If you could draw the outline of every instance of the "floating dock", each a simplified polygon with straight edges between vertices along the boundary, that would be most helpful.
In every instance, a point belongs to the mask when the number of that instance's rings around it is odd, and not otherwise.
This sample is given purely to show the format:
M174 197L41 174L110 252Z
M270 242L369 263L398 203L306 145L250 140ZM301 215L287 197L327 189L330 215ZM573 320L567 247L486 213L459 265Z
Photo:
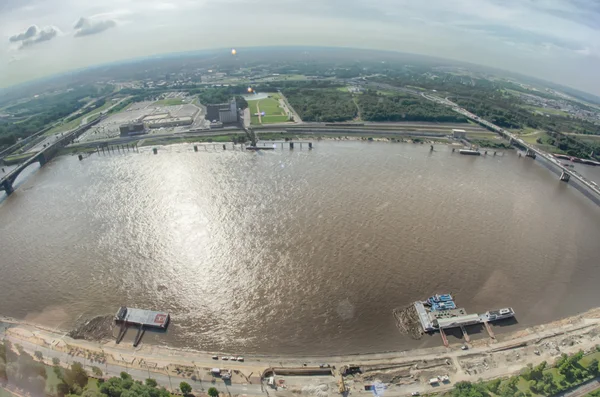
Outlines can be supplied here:
M462 308L458 308L450 294L444 294L442 295L435 295L424 301L415 301L414 306L424 331L429 332L440 331L444 345L448 346L448 342L444 330L452 328L460 328L467 342L470 340L464 326L478 324L483 324L493 340L494 335L488 323L503 319L514 317L515 314L513 308L506 308L488 311L482 314L467 314L466 310Z
M129 326L138 326L139 328L134 341L134 347L137 347L141 340L147 328L152 328L160 330L166 330L170 321L170 315L167 313L140 309L130 308L122 306L115 315L115 321L121 325L116 341L117 344L121 342L126 333Z
M458 151L460 152L459 153L463 155L471 155L480 156L481 154L478 150L466 149L462 149Z

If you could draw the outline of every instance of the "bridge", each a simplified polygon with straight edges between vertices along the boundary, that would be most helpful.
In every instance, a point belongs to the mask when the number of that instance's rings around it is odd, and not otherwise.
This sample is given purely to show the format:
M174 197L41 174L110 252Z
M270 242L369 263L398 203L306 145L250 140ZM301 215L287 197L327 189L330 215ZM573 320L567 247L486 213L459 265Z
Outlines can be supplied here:
M553 156L546 152L539 149L533 145L526 142L514 134L507 131L487 121L482 119L475 115L455 105L454 110L491 129L508 139L511 144L524 148L526 152L526 156L535 159L539 156L550 164L555 167L561 172L560 176L560 180L566 182L573 178L591 191L600 196L600 189L598 188L589 181L579 174L569 169Z
M101 117L80 127L60 137L57 137L56 141L37 153L27 160L23 162L0 179L0 191L4 190L7 196L14 192L14 184L17 178L21 173L25 169L30 165L36 163L36 162L43 166L54 157L56 156L60 149L66 146L88 129L105 118Z
M560 172L560 181L569 182L572 177L589 191L595 196L588 196L600 205L600 189L582 176L566 167L552 155L543 151L531 144L524 141L516 135L486 120L485 120L461 107L447 98L442 98L429 94L421 93L421 96L431 101L439 103L447 106L451 106L453 110L478 123L485 126L504 137L513 145L525 150L526 156L535 159L539 157L547 161L548 165L556 168Z

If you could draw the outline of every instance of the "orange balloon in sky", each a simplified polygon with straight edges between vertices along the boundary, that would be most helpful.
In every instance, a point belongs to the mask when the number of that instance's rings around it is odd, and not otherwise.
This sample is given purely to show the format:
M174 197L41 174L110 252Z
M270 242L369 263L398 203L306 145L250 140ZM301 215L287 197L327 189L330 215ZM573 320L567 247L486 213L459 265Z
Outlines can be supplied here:
M231 51L232 55L236 55L237 53L236 49L232 49Z

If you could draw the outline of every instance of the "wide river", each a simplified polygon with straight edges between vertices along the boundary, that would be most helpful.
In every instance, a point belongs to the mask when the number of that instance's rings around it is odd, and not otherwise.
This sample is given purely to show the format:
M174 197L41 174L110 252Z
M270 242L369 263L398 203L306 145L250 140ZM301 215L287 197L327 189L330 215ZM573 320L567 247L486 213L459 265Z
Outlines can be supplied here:
M502 156L464 157L441 145L431 154L428 145L317 141L315 148L253 153L213 150L194 152L191 144L161 147L157 156L148 148L137 153L91 156L80 162L75 156L61 157L21 178L15 193L9 197L0 196L0 313L67 329L82 319L116 312L120 305L171 312L172 324L166 335L147 334L144 341L205 350L236 353L309 354L376 352L442 344L437 336L415 341L397 331L392 310L436 293L450 293L470 313L510 306L516 309L518 324L496 328L500 333L572 315L598 305L600 294L600 208L541 165L512 151Z

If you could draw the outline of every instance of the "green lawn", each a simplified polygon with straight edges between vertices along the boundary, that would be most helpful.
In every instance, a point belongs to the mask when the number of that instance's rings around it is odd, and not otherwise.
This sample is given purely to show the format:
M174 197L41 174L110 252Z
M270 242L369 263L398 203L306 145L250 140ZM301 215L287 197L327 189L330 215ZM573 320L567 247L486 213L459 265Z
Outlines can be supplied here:
M153 106L154 105L165 106L174 106L184 104L184 101L180 98L166 98L168 99L164 99L154 102Z
M545 114L556 115L562 116L566 116L569 114L568 113L558 109L550 108L539 107L529 106L524 106L522 107L532 111L538 111Z
M581 359L579 363L584 366L588 366L590 362L594 359L596 359L600 361L600 352L598 351L591 354L585 356Z
M16 395L15 395L9 391L0 387L0 397L16 397Z
M492 132L480 131L482 132L467 132L466 135L468 138L481 139L488 139L492 140L500 137L499 136L499 135Z
M288 121L288 117L284 112L283 108L281 108L279 103L280 95L277 93L269 93L269 97L264 99L248 101L251 115L251 124L256 125L258 124L258 117L253 115L259 112L265 112L265 116L262 116L262 124L277 123Z
M580 140L592 143L598 143L600 140L600 135L580 134L567 133L566 135L569 135L579 139Z
M26 153L11 155L7 156L3 159L6 165L18 164L32 157L36 154L38 153L35 152L26 152Z
M50 394L54 394L56 390L56 386L61 382L59 378L57 376L53 369L53 367L45 365L46 369L47 376L46 383L46 392Z

